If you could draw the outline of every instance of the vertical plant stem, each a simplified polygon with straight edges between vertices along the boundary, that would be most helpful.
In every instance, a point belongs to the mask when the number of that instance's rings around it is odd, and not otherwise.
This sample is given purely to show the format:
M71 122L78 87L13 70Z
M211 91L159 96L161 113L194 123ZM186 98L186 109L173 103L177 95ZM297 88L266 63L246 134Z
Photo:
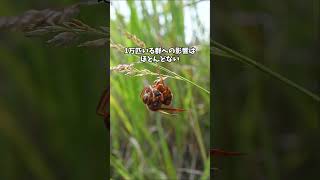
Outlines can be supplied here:
M156 119L157 128L159 133L159 137L161 146L161 150L164 158L164 162L166 171L169 177L169 179L176 179L177 177L177 175L174 166L169 150L169 148L166 142L165 137L165 136L161 122L161 119L158 113Z

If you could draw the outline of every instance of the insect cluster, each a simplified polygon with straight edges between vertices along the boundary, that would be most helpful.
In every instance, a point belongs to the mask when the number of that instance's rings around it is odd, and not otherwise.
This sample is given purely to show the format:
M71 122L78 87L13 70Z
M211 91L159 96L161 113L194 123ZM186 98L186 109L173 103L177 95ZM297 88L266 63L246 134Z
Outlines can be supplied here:
M164 80L161 76L159 79L155 81L153 85L150 85L144 88L141 93L140 96L143 102L147 106L149 110L153 111L168 112L180 112L184 111L183 109L173 108L165 108L161 106L163 105L168 106L171 104L173 97L172 91L170 89L164 82Z

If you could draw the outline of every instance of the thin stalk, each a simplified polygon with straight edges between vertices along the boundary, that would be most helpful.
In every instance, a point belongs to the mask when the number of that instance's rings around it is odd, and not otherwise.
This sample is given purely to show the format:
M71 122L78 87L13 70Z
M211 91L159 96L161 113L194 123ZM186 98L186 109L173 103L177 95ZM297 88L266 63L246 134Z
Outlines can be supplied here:
M54 26L58 29L57 30L61 31L72 32L78 34L84 33L85 35L85 33L90 34L101 36L107 37L108 35L107 33L100 31L94 28L90 27L87 29L79 29L69 28L61 26Z

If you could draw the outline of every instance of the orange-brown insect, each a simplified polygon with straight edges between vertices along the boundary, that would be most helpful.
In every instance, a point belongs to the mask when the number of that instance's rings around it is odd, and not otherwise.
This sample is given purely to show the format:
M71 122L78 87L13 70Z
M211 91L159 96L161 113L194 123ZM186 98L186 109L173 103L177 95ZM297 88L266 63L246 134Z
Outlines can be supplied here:
M110 94L109 89L106 89L103 93L99 102L96 112L97 114L103 116L104 118L105 125L109 130L110 128L110 115L108 111L109 108L107 107L109 104L110 98Z
M162 107L162 105L164 105L168 106L172 103L173 95L169 87L164 83L164 79L160 76L160 79L156 80L152 86L150 85L144 88L141 93L140 96L142 100L149 110L153 111L157 111L168 114L168 113L172 113L181 112L185 110L183 109L167 107Z

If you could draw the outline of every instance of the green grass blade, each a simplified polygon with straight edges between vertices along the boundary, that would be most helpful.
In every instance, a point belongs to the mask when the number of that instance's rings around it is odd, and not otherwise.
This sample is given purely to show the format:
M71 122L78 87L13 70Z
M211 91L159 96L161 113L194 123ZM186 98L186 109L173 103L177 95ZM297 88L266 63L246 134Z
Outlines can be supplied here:
M245 56L240 53L233 50L215 41L213 43L214 47L219 49L224 52L232 56L232 59L235 59L240 61L248 65L250 65L263 72L282 82L287 85L299 91L308 96L314 100L318 102L320 102L320 97L317 95L299 85L285 77L278 73L274 71L260 63L250 58Z

